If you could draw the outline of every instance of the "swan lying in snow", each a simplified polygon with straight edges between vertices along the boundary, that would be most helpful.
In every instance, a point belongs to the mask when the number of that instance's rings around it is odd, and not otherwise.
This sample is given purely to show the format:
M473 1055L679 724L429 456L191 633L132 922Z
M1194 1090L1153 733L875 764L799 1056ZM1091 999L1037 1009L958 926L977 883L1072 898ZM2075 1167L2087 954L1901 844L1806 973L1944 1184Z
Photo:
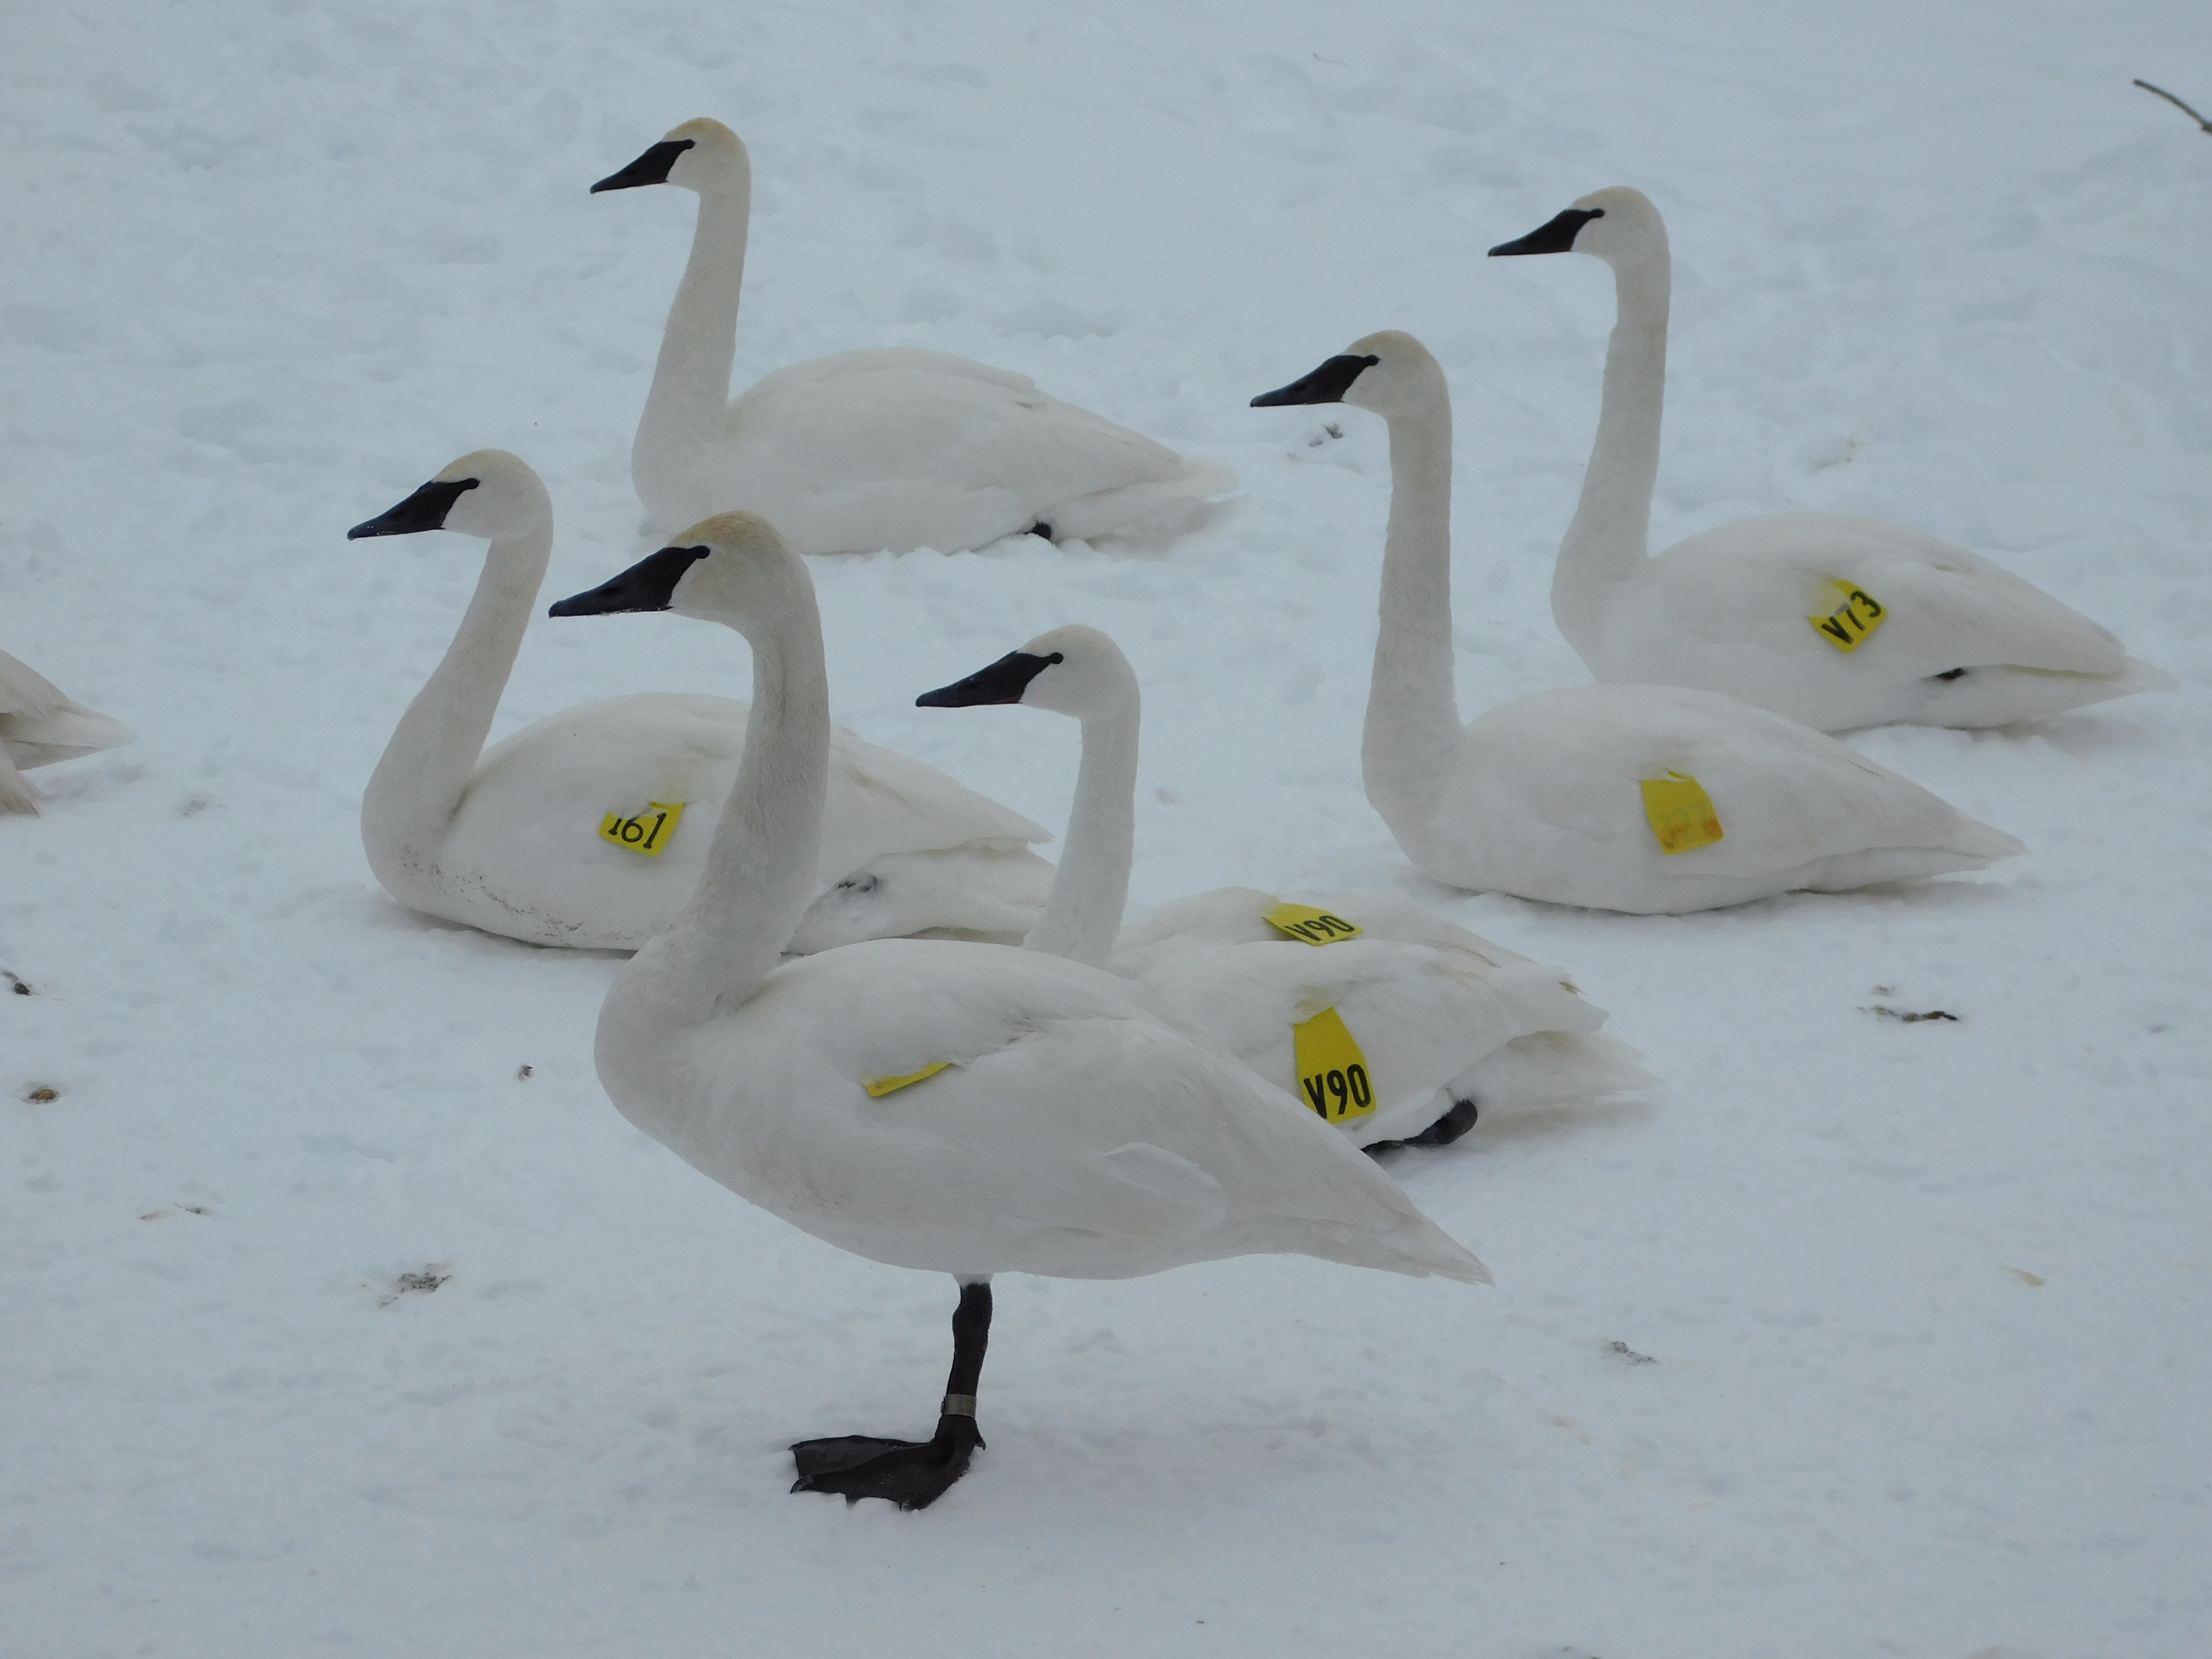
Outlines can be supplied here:
M632 450L633 480L653 528L669 531L719 509L740 507L763 514L801 553L969 550L1030 531L1053 539L1085 538L1130 528L1237 488L1234 474L1041 392L1029 378L943 353L906 347L856 350L796 363L766 375L732 403L729 394L751 195L750 162L742 141L721 123L704 118L684 122L623 169L592 185L595 192L667 183L693 191L701 198L692 252L671 310L650 392Z
M0 651L0 811L38 815L38 793L21 775L28 770L131 743L136 733L120 721L73 701L50 682L13 655Z
M1447 384L1437 361L1410 335L1389 331L1363 338L1297 383L1253 400L1257 406L1341 402L1382 415L1389 427L1393 483L1376 649L1361 758L1368 797L1413 863L1436 879L1461 887L1636 914L1683 912L1732 904L1794 890L1836 890L1971 868L2025 850L2021 843L1818 732L1726 696L1672 686L1604 684L1538 693L1503 704L1462 726L1456 711L1450 611L1451 416Z
M1896 721L1968 728L1996 726L2176 684L2167 672L2130 656L2116 636L2021 579L1967 550L1901 526L1850 515L1798 513L1764 516L1715 527L1648 557L1650 507L1659 459L1671 269L1665 226L1641 192L1613 187L1587 196L1530 234L1490 250L1493 256L1578 252L1601 258L1614 270L1619 317L1607 355L1599 427L1576 514L1561 544L1552 595L1557 625L1599 680L1692 686L1721 691L1827 732Z
M1652 1084L1626 1043L1595 1035L1606 1017L1564 976L1386 894L1300 896L1294 905L1252 888L1227 888L1182 899L1121 925L1132 862L1140 701L1136 677L1114 641L1094 628L1072 625L1050 631L969 678L917 698L922 707L1023 703L1073 716L1082 723L1082 759L1064 849L1047 909L1026 945L1141 982L1170 1019L1231 1053L1362 1146L1450 1143L1478 1116L1601 1097Z
M981 1440L974 1413L997 1272L1119 1279L1233 1255L1291 1252L1408 1274L1488 1282L1480 1262L1428 1220L1369 1158L1236 1061L1158 1018L1138 988L1097 969L1039 952L944 940L872 940L780 963L779 954L813 893L831 736L819 619L805 568L763 519L735 512L710 519L599 588L556 605L556 615L668 609L738 629L752 645L754 730L696 896L680 917L618 971L599 1018L595 1059L606 1091L629 1121L743 1197L824 1241L882 1263L953 1274L961 1285L951 1376L933 1437L920 1443L845 1436L794 1445L801 1488L925 1506L961 1475Z
M538 476L515 455L487 449L461 458L398 506L349 532L349 539L448 529L490 541L476 594L441 663L401 720L364 794L362 835L372 868L391 896L414 909L541 945L633 949L667 925L690 898L705 864L716 809L736 775L747 738L747 705L720 697L663 693L626 696L568 708L483 748L550 561L553 536L550 501ZM830 811L812 900L790 947L804 952L866 938L942 930L1018 939L1042 909L1052 869L1024 845L1049 838L1042 829L927 766L838 731L831 739Z

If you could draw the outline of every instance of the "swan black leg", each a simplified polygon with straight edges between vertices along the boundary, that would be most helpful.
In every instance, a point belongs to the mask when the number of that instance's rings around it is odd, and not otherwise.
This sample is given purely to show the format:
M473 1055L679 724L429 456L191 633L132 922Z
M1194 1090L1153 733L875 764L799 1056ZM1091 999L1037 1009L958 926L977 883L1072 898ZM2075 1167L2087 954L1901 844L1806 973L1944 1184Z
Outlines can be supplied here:
M936 1433L928 1442L912 1443L866 1436L844 1436L799 1442L791 1447L799 1476L791 1490L839 1493L853 1503L864 1497L882 1498L907 1510L927 1507L966 1472L972 1451L985 1445L975 1422L975 1400L993 1310L988 1279L962 1284L959 1302L953 1316L954 1356Z
M1477 1103L1474 1099L1456 1100L1449 1109L1421 1133L1402 1139L1370 1143L1363 1149L1372 1154L1408 1146L1436 1146L1451 1144L1467 1133L1476 1123L1478 1114Z

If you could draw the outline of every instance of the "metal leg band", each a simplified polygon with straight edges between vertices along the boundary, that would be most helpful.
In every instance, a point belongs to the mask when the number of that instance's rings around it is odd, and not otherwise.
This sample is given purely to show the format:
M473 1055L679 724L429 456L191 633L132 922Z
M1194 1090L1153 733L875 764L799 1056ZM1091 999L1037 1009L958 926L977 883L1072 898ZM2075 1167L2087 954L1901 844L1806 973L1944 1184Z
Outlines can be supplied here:
M973 1419L976 1414L976 1397L972 1395L948 1395L944 1397L940 1408L941 1415L963 1416Z

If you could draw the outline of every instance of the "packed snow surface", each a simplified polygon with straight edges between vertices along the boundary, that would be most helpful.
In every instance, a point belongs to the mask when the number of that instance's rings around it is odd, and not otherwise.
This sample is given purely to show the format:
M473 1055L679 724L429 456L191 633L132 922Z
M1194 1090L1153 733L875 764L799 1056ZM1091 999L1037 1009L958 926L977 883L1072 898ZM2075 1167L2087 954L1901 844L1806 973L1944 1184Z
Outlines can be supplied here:
M1352 1655L2187 1659L2212 1650L2212 1208L2206 818L2212 814L2212 140L2130 76L2212 106L2212 9L2197 3L1315 3L478 0L116 2L0 14L0 646L141 733L136 746L37 773L46 815L0 820L0 1652L17 1656ZM793 1437L927 1430L947 1364L951 1285L848 1257L735 1200L617 1117L592 1074L594 1012L617 958L537 950L408 915L372 884L355 818L381 744L459 620L482 547L448 535L348 544L342 535L471 447L514 448L547 476L561 524L548 599L604 580L641 551L626 457L694 213L679 191L586 194L678 120L708 113L744 135L758 174L738 380L828 351L902 343L969 354L1243 475L1244 490L1180 540L817 562L839 718L1049 824L1064 820L1076 733L1025 709L917 710L911 700L1067 620L1115 634L1148 697L1135 904L1223 884L1388 886L1575 975L1672 1088L1655 1103L1494 1127L1389 1166L1497 1274L1494 1291L1268 1257L1115 1284L1002 1279L975 1472L927 1514L787 1494ZM1362 799L1357 755L1388 481L1381 424L1352 410L1246 407L1371 329L1411 329L1448 367L1458 410L1457 658L1464 709L1585 677L1548 617L1549 568L1593 431L1611 288L1595 260L1484 258L1591 188L1641 186L1667 215L1676 255L1673 380L1655 538L1784 507L1889 516L1976 548L2110 626L2185 687L2001 732L1882 729L1852 741L2034 849L1984 876L1662 920L1455 895L1414 875ZM641 689L747 694L743 642L712 626L651 617L533 623L495 736L570 703Z

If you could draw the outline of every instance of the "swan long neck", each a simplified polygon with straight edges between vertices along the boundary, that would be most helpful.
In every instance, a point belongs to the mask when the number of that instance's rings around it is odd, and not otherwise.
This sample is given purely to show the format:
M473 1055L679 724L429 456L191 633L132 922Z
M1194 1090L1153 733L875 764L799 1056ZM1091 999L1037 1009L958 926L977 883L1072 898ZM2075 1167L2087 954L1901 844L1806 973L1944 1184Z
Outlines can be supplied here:
M1379 621L1362 750L1363 774L1369 800L1394 830L1425 819L1439 802L1446 772L1462 739L1455 686L1450 589L1451 412L1440 370L1431 396L1389 418L1393 489L1384 551Z
M362 815L362 837L373 870L389 891L412 903L436 890L440 848L477 764L526 629L550 560L553 531L549 515L524 535L491 543L471 604L441 662L402 716L366 788Z
M750 191L750 165L742 163L702 191L692 249L668 315L647 404L634 441L631 466L641 497L650 505L694 489L715 447L725 435L749 225ZM698 514L728 503L693 503Z
M698 886L678 920L635 957L609 998L611 1012L617 993L633 1010L649 1007L653 1023L673 1033L744 1005L775 967L816 894L832 726L818 613L811 585L793 555L784 591L772 617L743 619L753 653L753 696L744 756L714 834Z
M1107 705L1082 718L1082 756L1065 845L1044 914L1024 941L1025 948L1103 968L1111 955L1123 921L1133 854L1135 788L1141 719L1139 692L1133 674Z
M1670 259L1662 230L1656 246L1615 268L1618 317L1607 354L1598 428L1575 515L1563 538L1553 588L1553 617L1562 633L1588 662L1596 647L1601 623L1619 585L1639 574L1648 560L1650 506L1659 464L1670 294Z

